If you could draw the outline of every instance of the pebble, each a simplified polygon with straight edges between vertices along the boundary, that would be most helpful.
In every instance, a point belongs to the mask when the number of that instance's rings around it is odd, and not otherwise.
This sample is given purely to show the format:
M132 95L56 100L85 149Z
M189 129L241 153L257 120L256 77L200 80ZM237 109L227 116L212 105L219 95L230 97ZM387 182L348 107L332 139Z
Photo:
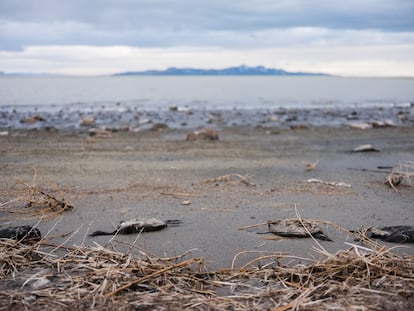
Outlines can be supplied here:
M34 123L39 121L42 122L46 120L38 114L34 114L36 115L31 116L21 119L20 123Z
M111 137L112 133L111 131L104 129L92 128L88 131L90 136L101 137Z
M87 116L81 120L80 121L80 126L86 126L93 125L95 122L95 118L92 116Z
M219 138L218 132L215 129L211 128L204 128L198 131L195 131L188 133L186 140L188 141L203 140L218 140Z
M349 127L356 129L361 129L363 130L372 128L372 125L367 123L354 123L349 125L351 126Z

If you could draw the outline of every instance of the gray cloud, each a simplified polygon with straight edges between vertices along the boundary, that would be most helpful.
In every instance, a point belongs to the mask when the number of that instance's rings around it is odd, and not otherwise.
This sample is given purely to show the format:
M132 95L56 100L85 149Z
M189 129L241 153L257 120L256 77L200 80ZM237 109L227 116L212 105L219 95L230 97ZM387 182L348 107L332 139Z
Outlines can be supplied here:
M297 27L308 27L351 31L356 30L376 30L380 32L414 32L414 0L349 0L345 2L321 0L312 1L300 0L284 0L280 1L262 0L229 1L215 0L206 1L162 0L142 0L138 1L128 0L73 0L69 1L49 0L30 1L26 0L1 0L0 5L0 49L20 49L25 46L37 45L128 45L145 47L184 46L229 46L240 47L255 44L259 46L287 44L281 35L285 29ZM265 33L272 35L266 38Z

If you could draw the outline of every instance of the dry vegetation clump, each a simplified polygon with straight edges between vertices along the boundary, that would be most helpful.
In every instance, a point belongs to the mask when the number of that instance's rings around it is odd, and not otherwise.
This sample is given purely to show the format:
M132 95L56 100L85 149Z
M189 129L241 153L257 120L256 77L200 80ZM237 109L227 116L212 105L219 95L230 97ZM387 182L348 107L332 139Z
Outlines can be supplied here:
M31 184L28 183L16 177L16 183L14 189L17 198L11 200L7 202L1 203L2 212L14 214L19 214L26 217L36 217L40 216L44 218L50 218L61 214L66 211L73 209L73 206L69 204L63 193L56 184L49 181L47 181L48 186L40 186L38 183L38 176L37 171L35 168ZM22 208L16 207L16 202L24 204Z
M400 164L398 167L393 168L391 172L387 175L385 183L389 186L395 191L397 192L398 191L396 187L401 184L410 187L414 187L414 162L405 162Z
M188 254L171 258L151 257L141 252L139 256L121 253L96 245L92 247L81 246L72 248L52 247L43 241L30 245L4 239L0 243L0 310L49 310L53 309L108 310L116 306L117 310L178 310L183 309L208 310L412 310L414 306L414 257L398 257L388 249L367 248L351 244L351 248L334 254L326 254L324 260L305 260L292 266L283 262L293 258L280 254L260 257L241 268L208 272L201 258L187 258Z

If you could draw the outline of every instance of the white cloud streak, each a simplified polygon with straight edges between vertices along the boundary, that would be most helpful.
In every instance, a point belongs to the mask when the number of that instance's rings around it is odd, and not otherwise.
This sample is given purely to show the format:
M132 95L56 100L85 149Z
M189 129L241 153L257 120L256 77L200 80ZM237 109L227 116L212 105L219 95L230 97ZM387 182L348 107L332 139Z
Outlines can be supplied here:
M294 47L280 48L249 49L245 50L236 49L184 47L166 48L138 48L126 46L99 47L93 46L36 46L30 47L21 52L0 52L0 66L22 72L44 72L81 75L88 74L92 75L109 74L118 72L151 69L162 69L173 66L182 67L213 68L220 68L242 64L257 65L261 64L269 67L282 68L293 71L299 71L322 72L331 74L363 76L412 76L414 71L414 62L412 58L414 51L414 45L407 44L395 46L365 46L349 47L343 46L329 47L325 46L302 49Z
M414 2L410 0L350 0L343 2L324 0L251 0L231 1L213 0L209 1L163 0L40 0L36 1L18 0L1 0L0 5L0 71L13 72L53 72L71 74L105 74L128 70L162 69L170 66L183 67L217 68L243 64L279 67L289 70L312 71L346 75L402 76L414 76L414 18Z

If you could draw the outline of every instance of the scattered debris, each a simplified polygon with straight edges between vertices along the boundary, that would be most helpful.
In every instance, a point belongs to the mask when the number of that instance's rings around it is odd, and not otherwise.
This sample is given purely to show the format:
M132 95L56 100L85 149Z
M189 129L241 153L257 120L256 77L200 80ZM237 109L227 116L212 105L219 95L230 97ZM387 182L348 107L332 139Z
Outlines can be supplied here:
M34 228L35 227L25 225L25 226L8 227L8 228L0 230L0 238L4 238L17 240L21 240L26 242L29 241L40 241L41 239L41 234L39 230L40 229Z
M235 184L243 183L244 184L248 186L256 186L256 183L252 180L251 176L247 175L233 174L227 174L229 175L225 175L210 179L204 180L200 183L212 183L225 182L229 182Z
M305 166L305 170L308 171L310 171L314 170L319 162L319 160L315 161L317 162L306 162L308 161L303 162Z
M38 114L35 114L35 115L24 118L19 121L22 123L29 123L42 122L46 121L43 117Z
M398 190L396 188L396 186L400 185L403 180L403 176L397 172L391 172L391 173L387 175L386 179L385 184L389 186L396 192L398 192Z
M387 242L398 243L414 243L414 226L390 226L386 227L382 227L378 228L374 227L362 228L357 231L361 236L361 240L368 238L380 239Z
M69 205L64 198L58 198L57 196L39 188L35 185L29 185L21 180L17 179L17 183L27 187L30 192L30 196L28 201L25 207L30 208L38 209L42 213L47 211L51 211L55 213L61 213L67 210L72 210L73 206Z
M115 231L111 231L113 232L96 231L89 235L90 236L106 235L125 234L131 234L145 232L158 231L167 227L168 225L175 226L179 225L182 222L178 220L170 220L164 221L154 218L139 218L126 221L122 221Z
M359 146L354 149L353 148L353 152L379 152L379 150L374 147L370 144L364 144Z
M211 128L203 128L203 129L196 131L191 132L187 134L187 138L186 139L187 141L204 140L212 140L210 141L218 140L219 138L218 132L215 129Z
M345 187L350 188L353 187L349 184L343 182L339 182L325 181L319 179L313 178L311 178L306 181L309 183L318 183L327 185L337 187Z
M56 185L52 185L51 187L46 189L36 185L37 174L37 170L34 169L35 173L31 185L17 178L16 179L15 191L18 196L17 198L1 204L1 206L6 206L13 202L24 202L24 209L18 209L14 206L2 209L2 212L9 213L17 213L26 217L36 217L41 216L45 218L56 216L61 214L66 211L74 209L74 207L68 203L63 194L57 187Z

